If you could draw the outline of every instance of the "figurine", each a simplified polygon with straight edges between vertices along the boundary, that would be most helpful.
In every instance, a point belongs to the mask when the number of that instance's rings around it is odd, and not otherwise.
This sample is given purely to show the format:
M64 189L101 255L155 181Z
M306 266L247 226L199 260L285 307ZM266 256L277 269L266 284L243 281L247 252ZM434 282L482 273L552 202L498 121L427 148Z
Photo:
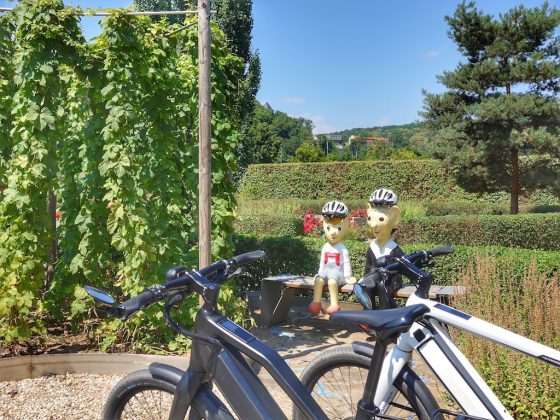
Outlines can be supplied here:
M350 226L348 218L348 209L345 204L337 201L332 201L325 204L322 210L324 232L327 242L322 249L319 270L314 279L314 292L313 301L309 304L308 311L315 314L320 312L321 308L321 297L325 283L327 283L330 297L330 305L327 309L327 313L331 314L341 309L338 304L338 295L339 287L345 284L353 284L357 281L352 275L349 252L342 242Z
M364 278L361 282L371 294L377 295L379 299L380 308L383 309L394 307L393 293L402 287L402 277L398 274L390 274L385 278L381 278L378 274L375 269L379 267L383 260L379 261L380 257L385 257L386 262L392 257L399 257L405 254L392 237L400 220L400 209L396 206L398 198L393 191L382 188L374 191L369 198L369 204L367 222L368 226L373 233L374 237L370 244L366 253L366 262Z

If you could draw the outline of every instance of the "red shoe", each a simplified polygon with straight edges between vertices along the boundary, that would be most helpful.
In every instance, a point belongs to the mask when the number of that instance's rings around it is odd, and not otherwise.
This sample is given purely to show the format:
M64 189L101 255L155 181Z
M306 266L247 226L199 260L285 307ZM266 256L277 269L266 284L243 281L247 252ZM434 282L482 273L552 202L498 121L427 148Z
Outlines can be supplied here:
M321 310L322 306L320 302L311 302L308 307L308 312L312 313L313 314L318 314Z
M340 306L336 305L331 305L327 308L326 313L330 315L340 310Z

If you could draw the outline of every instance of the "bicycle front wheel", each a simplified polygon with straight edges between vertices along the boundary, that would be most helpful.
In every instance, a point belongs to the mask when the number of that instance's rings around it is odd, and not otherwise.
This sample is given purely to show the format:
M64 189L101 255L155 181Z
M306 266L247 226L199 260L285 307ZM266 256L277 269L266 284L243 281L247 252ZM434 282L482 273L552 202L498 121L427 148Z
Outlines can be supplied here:
M111 392L104 408L103 420L121 420L168 419L170 412L176 385L153 377L149 370L141 370L130 374L121 380ZM199 393L193 400L185 418L192 419L198 419L221 418L232 419L231 414L214 394L208 390L208 392Z
M310 392L321 408L330 419L353 419L356 415L357 405L362 396L371 360L370 358L356 354L351 347L338 347L323 352L307 366L302 376L301 381ZM396 392L391 401L385 401L381 414L406 419L430 419L439 408L433 396L422 381L409 367L405 367L394 383ZM294 419L304 419L303 414L294 407Z

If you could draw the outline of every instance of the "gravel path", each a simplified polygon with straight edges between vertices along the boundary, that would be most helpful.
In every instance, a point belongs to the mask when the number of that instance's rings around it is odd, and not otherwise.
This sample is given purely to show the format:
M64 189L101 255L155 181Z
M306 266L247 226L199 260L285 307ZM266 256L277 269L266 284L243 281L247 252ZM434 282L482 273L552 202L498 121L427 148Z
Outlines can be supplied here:
M121 376L111 376L75 374L36 378L15 382L0 382L0 419L99 419L106 399L113 386L120 380ZM348 344L355 340L364 341L366 337L363 333L336 330L328 327L326 322L311 321L295 325L285 325L269 329L256 329L253 333L279 352L298 376L306 365L320 350L340 345ZM290 419L292 403L264 369L260 369L259 374L266 386ZM435 396L441 394L441 390L427 372L425 380Z
M102 407L112 387L120 380L121 376L111 376L76 374L50 376L13 382L0 382L0 419L12 420L21 419L34 419L38 420L55 419L99 419Z

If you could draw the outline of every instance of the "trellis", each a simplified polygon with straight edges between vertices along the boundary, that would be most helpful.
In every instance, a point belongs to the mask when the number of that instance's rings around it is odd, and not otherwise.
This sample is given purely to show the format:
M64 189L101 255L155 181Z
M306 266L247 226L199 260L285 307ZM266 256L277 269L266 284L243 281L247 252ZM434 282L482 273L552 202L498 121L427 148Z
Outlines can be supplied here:
M212 133L211 124L211 31L210 26L211 4L210 0L198 0L197 10L175 11L158 11L126 12L126 16L180 15L198 14L198 55L199 77L199 266L203 267L211 264L211 179L212 175L211 164L211 137ZM56 201L53 192L49 192L49 210L52 223L56 223ZM103 11L77 12L80 16L111 16L110 8ZM166 34L168 37L192 26L194 22ZM0 7L0 12L11 12L13 8ZM52 245L55 250L56 245Z

